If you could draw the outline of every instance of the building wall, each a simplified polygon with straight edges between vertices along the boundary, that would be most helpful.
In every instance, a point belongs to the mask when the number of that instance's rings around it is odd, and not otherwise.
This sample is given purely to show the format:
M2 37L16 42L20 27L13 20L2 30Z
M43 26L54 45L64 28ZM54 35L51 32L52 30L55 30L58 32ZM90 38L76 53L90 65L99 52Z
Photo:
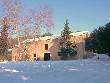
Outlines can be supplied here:
M29 60L36 60L41 59L39 60L44 60L44 53L50 53L51 57L50 59L53 60L60 60L60 56L58 56L59 48L61 39L60 41L60 38L54 38L56 39L50 38L48 38L44 40L40 39L39 40L34 42L34 41L29 44L28 43L27 49L28 49L27 51L29 52L27 52L29 56ZM71 39L70 40L71 42L75 42L76 46L76 48L75 48L77 52L77 55L71 59L81 59L86 55L85 46L85 41L86 35L81 35L75 36L71 35ZM17 47L13 48L12 53L12 60L19 60L20 58L21 56L21 58L25 56L22 52L21 55L19 54L18 50L22 48L15 48ZM48 44L48 50L45 50L45 44ZM36 55L36 57L33 56Z
M35 59L34 54L36 54L36 61L39 57L40 60L44 60L44 53L50 53L51 59L52 60L59 60L60 58L58 55L59 45L59 41L55 39L50 39L46 40L40 40L36 42L34 42L30 45L28 49L29 49L29 52L31 56L30 58L33 60ZM45 44L48 44L48 50L45 50Z

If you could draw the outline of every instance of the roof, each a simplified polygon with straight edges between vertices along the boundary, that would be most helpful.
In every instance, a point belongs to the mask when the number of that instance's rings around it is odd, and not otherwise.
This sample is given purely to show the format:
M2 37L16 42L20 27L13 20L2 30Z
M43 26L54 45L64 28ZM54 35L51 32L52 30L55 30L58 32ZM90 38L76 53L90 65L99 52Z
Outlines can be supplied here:
M46 36L44 37L37 38L33 39L35 38L31 39L28 39L22 42L23 43L29 42L27 43L40 40L45 40L52 39L56 39L52 36Z
M41 40L45 40L58 38L61 36L59 35L56 35L52 36L48 36L36 38L34 39L35 38L31 39L28 39L22 42L23 43L29 42L33 42L35 40L36 41ZM83 32L79 32L71 33L70 35L76 36L85 35L89 33L88 31L81 31Z
M77 36L89 34L89 32L87 31L81 31L83 32L78 32L72 33L69 35Z

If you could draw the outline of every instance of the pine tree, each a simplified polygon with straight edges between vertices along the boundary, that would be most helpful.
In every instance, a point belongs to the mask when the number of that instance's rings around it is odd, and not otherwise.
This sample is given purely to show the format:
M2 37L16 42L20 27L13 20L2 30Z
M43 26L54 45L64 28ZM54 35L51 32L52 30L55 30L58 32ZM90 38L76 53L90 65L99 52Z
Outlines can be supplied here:
M8 51L8 28L9 30L8 22L8 18L6 17L3 18L2 27L0 41L0 54L2 55L6 55Z
M91 33L89 38L86 39L86 44L85 42L86 48L86 50L92 51L96 53L103 54L107 53L107 55L108 53L110 57L110 23L105 24L107 25L101 26L96 29Z
M70 36L69 36L71 32L69 27L68 26L69 22L68 24L68 20L67 19L65 24L64 29L61 33L61 38L62 36L64 40L66 40L70 39Z
M61 38L60 45L60 49L59 56L63 56L60 58L64 60L66 59L70 56L73 56L77 54L77 53L74 48L76 47L75 43L70 42L70 34L71 32L69 27L68 26L69 22L68 24L68 20L66 20L65 26L63 31L61 33Z

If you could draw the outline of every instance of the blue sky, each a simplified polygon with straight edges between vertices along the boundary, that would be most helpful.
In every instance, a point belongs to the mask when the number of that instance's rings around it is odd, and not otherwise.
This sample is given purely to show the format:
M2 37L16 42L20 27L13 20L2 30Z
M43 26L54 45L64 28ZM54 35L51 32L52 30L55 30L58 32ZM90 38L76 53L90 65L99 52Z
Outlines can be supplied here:
M52 31L52 33L56 34L60 34L60 33L62 30L63 29L65 20L68 19L70 24L69 25L72 31L90 31L95 30L93 29L99 26L105 25L106 23L110 22L110 0L23 0L23 4L28 8L32 8L33 6L33 9L35 5L45 3L49 5L53 10L54 28L50 31Z

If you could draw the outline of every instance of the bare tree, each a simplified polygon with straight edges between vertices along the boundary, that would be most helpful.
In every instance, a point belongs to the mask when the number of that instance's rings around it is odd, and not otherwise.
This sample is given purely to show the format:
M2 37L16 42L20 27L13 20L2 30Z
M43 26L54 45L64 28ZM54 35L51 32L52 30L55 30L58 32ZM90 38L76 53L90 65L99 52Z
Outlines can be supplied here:
M9 35L13 37L15 37L16 35L18 42L18 46L20 49L20 32L22 31L20 27L23 27L24 32L23 34L26 38L27 40L29 36L33 34L34 40L36 37L40 37L42 30L42 29L46 29L44 30L48 31L52 28L50 27L53 27L53 17L52 17L53 15L51 7L50 9L48 5L41 5L38 10L38 11L33 12L32 14L26 15L27 11L22 9L25 9L21 7L23 6L22 5L20 0L0 0L0 6L4 14L4 17L6 17L5 20L5 22L7 18L8 21L6 25L8 25L8 29L5 30L8 32L9 32L8 35L9 37ZM0 33L2 30L2 28L0 28ZM7 36L7 35L5 32L4 34ZM26 49L27 51L27 47L25 47ZM1 36L3 33L0 34ZM31 13L30 11L29 13ZM2 23L1 25L3 25ZM26 12L23 12L24 11Z
M41 35L42 30L41 32L42 28L46 30L47 31L48 31L52 28L50 27L53 27L53 16L52 18L53 15L51 7L50 9L48 5L41 5L38 11L33 14L32 17L33 15L33 20L31 21L35 21L33 23L35 34L36 35Z
M20 0L1 0L0 3L2 9L6 17L7 16L9 20L9 22L10 28L12 32L9 34L14 33L16 33L18 39L18 43L19 41L19 31L20 17L19 18L21 10L21 5ZM19 43L19 44L20 44L21 43Z

